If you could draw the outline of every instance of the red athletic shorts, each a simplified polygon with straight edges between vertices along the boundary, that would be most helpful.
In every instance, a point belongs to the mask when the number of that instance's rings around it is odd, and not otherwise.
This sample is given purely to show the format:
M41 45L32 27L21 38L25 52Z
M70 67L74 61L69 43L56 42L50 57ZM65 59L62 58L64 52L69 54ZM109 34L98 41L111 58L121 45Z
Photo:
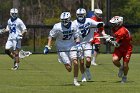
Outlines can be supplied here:
M113 56L117 56L119 59L123 58L123 62L128 62L129 63L132 52L132 49L131 48L127 50L125 49L123 49L115 48L113 55Z

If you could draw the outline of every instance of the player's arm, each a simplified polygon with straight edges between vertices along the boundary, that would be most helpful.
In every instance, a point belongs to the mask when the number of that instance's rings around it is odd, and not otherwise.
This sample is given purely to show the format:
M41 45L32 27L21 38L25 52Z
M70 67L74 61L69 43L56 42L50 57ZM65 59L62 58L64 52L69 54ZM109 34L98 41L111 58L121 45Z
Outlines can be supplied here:
M94 27L92 28L97 28L104 27L104 23L102 22L97 22L94 20L90 19L91 23L91 28Z
M51 30L48 37L48 42L46 46L45 44L44 53L44 54L48 54L51 49L51 45L53 37L56 37L58 29L57 31L56 27L57 28L55 24L52 30Z
M6 32L9 32L9 30L8 26L5 28L0 29L0 34L2 34Z

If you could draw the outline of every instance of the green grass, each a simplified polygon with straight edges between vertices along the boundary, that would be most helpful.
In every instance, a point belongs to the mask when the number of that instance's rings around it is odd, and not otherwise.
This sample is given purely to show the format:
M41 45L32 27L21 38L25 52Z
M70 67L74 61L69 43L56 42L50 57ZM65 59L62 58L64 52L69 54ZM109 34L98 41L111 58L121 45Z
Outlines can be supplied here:
M63 65L57 62L57 55L55 54L51 54L47 55L31 55L31 56L21 60L20 66L20 70L14 71L10 70L13 64L12 60L6 55L0 55L0 60L1 58L0 65L0 93L139 93L140 89L140 76L139 69L140 65L139 60L139 54L133 54L129 65L130 67L129 73L128 76L128 82L124 84L121 84L120 81L121 79L117 77L117 75L118 69L113 65L111 61L112 59L112 55L108 54L101 54L99 55L97 60L98 66L91 66L91 71L93 78L91 81L87 82L84 83L80 82L81 86L80 87L76 87L72 85L73 81L73 72L69 73L66 71ZM81 79L81 75L79 72L79 82Z

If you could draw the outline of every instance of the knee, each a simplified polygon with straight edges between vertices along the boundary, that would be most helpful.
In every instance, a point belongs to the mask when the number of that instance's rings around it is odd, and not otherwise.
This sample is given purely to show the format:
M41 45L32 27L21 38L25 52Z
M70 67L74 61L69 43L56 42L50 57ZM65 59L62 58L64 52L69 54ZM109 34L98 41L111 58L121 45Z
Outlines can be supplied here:
M69 64L65 64L65 66L68 72L71 72L72 70L71 66Z
M117 63L119 60L117 56L116 56L112 58L113 63Z
M74 65L78 65L78 61L75 59L74 58L73 63Z

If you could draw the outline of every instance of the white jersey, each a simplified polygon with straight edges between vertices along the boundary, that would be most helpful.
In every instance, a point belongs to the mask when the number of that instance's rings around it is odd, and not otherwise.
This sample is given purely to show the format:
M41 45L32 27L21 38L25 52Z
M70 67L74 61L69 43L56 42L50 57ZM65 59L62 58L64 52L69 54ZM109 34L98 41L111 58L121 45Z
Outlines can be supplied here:
M6 28L8 31L9 29L9 35L8 40L15 39L17 39L17 36L21 35L22 31L26 29L26 27L22 20L19 18L16 19L16 20L12 22L10 18L8 21L8 24Z
M80 23L76 20L73 21L74 23L78 29L78 31L81 37L81 42L85 43L88 42L89 42L93 39L94 31L96 31L96 28L90 28L88 27L93 27L91 26L96 27L98 23L102 23L101 22L97 22L89 18L86 18L85 22L84 23Z
M55 24L52 30L50 31L49 36L50 37L55 37L56 39L56 47L57 45L58 50L63 51L68 50L77 43L75 43L75 37L76 39L79 35L77 32L76 33L77 29L75 25L71 22L71 26L68 28L66 28L63 26L62 25L59 21L59 23Z

